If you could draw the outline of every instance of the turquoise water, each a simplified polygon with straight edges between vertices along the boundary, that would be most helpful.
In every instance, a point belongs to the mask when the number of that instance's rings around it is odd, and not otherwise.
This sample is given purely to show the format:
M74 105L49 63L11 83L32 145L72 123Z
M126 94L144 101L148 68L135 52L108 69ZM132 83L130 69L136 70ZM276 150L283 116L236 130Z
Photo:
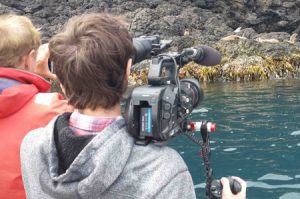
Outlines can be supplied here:
M272 198L289 199L300 198L300 80L273 80L271 81L240 83L222 83L206 84L202 86L204 90L205 97L201 105L191 114L191 119L195 121L204 120L212 121L217 123L217 131L211 134L211 145L212 149L211 162L215 178L233 175L239 176L247 181L247 198L253 199ZM197 198L206 198L204 192L205 181L204 170L202 159L198 156L199 152L199 147L195 144L183 136L178 136L169 144L180 153L186 162L193 177Z

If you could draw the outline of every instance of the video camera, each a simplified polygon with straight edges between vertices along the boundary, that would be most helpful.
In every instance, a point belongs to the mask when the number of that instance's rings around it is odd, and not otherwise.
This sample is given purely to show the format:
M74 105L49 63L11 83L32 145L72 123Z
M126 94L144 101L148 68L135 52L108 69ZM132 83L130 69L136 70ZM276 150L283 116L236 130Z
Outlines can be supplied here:
M141 86L134 88L125 108L125 118L127 122L128 131L136 140L137 144L145 145L152 141L165 141L181 132L186 131L188 125L186 119L193 109L198 106L203 99L203 92L197 80L193 78L187 78L179 80L178 73L179 69L191 61L195 61L204 65L215 65L220 61L221 57L219 53L214 49L207 46L195 48L189 48L185 49L180 53L174 53L158 54L170 46L171 40L160 40L160 36L143 36L138 38L134 38L133 41L136 52L133 63L137 63L146 59L151 59L148 75L148 85Z
M188 115L201 103L204 95L199 83L195 78L186 78L179 80L178 73L179 69L191 61L207 66L218 65L222 57L217 50L207 46L201 46L194 48L187 48L180 52L159 54L170 46L171 40L160 40L160 36L155 36L144 36L133 39L133 43L136 50L133 63L138 63L146 59L151 59L148 74L148 84L134 88L129 99L126 100L125 111L124 115L128 131L135 139L135 143L141 145L146 145L152 141L156 143L167 140L181 133L185 134L193 141L201 146L202 156L204 162L206 174L206 195L211 199L221 198L222 186L221 181L213 179L213 173L210 167L210 141L209 132L215 131L215 124L207 121L199 122L191 122L187 121ZM236 181L229 177L231 191L235 194L241 191L241 185ZM195 136L191 131L201 131L202 140Z

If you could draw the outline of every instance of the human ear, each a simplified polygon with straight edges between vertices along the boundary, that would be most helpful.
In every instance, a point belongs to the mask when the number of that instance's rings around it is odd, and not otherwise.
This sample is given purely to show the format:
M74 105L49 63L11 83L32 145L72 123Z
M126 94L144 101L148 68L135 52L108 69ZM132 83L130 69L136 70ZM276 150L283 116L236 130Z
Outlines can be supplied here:
M29 70L27 66L26 67L26 63L27 55L23 55L19 60L17 64L14 66L18 69L24 70L28 71Z
M34 72L34 68L36 64L36 50L31 50L29 53L22 56L15 67L19 69L24 70L31 72Z
M128 58L126 69L126 80L128 80L130 75L132 63L132 58L130 58L129 60Z
M25 57L25 67L28 71L33 72L35 72L36 61L37 51L33 49L33 50L30 51Z

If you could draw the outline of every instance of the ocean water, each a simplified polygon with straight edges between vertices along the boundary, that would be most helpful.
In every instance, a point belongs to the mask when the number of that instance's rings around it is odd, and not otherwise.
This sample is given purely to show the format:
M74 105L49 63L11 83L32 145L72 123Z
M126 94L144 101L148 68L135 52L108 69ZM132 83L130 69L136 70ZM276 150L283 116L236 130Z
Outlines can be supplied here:
M247 198L252 199L274 198L285 199L300 199L300 80L269 80L269 81L238 83L220 83L206 84L202 85L204 92L204 99L200 106L194 110L190 117L191 120L196 121L207 120L217 123L217 131L211 134L211 166L214 172L214 178L218 179L224 176L239 176L247 181ZM186 162L192 175L196 190L197 198L206 198L204 189L205 185L205 176L203 162L199 155L200 147L181 135L170 141L169 145L178 151Z

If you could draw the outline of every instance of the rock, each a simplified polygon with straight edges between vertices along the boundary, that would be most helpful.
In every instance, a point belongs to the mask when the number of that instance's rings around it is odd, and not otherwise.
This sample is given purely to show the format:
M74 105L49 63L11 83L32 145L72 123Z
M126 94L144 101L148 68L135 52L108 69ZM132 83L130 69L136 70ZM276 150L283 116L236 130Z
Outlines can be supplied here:
M195 74L199 80L213 81L218 79L235 80L246 80L276 77L297 77L297 69L300 63L299 59L300 45L297 37L300 33L300 0L294 0L285 1L279 0L222 0L218 1L212 0L142 0L136 1L114 0L19 0L0 0L0 13L14 12L18 14L29 16L37 26L41 28L43 42L47 42L52 35L56 33L67 20L72 16L88 12L106 11L111 13L125 15L128 19L130 31L136 36L159 34L162 39L173 39L173 45L170 51L180 51L185 48L201 44L207 45L217 48L222 54L223 59L220 65L209 69L203 69L189 73ZM142 77L144 78L148 64L141 64L136 70L143 70ZM254 65L253 56L257 61ZM241 62L242 59L250 61ZM226 70L221 68L226 65ZM199 74L205 76L200 78ZM255 76L255 71L259 74ZM238 71L233 72L234 68ZM239 64L244 66L235 66Z
M291 44L295 44L298 40L298 35L299 34L295 33L293 34L292 34L290 38L287 42Z
M285 32L271 32L269 33L263 33L259 34L257 38L256 39L260 38L261 42L263 42L265 40L269 40L273 41L278 40L278 42L281 42L285 40L289 40L290 36L290 34ZM275 41L274 43L276 43Z

